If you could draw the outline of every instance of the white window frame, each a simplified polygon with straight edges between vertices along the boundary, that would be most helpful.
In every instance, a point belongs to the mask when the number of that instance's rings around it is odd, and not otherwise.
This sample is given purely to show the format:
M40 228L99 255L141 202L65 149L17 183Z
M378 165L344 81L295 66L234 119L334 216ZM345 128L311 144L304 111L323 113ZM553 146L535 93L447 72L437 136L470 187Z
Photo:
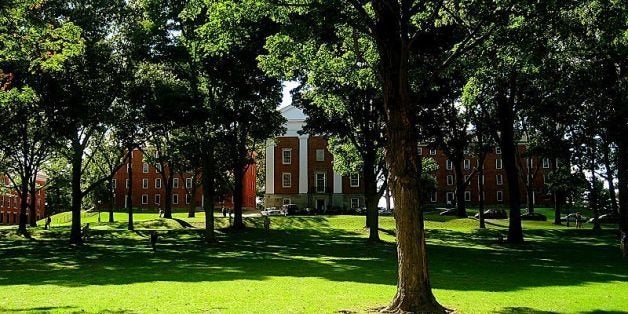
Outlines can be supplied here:
M187 179L186 177L186 188L191 189L192 187L192 182L193 184L192 177L188 177Z
M503 163L501 158L499 158L495 160L496 162L496 169L501 169L503 168L503 164L501 163Z
M292 149L290 148L283 148L282 151L282 164L287 165L291 164L292 158ZM287 155L285 154L288 153Z
M326 173L324 172L315 172L315 183L315 188L317 193L325 193L326 191ZM322 187L320 186L319 185L319 176L322 175L323 183Z
M422 147L418 147L418 155L422 155Z
M497 174L496 177L496 185L503 185L503 175L501 174Z
M447 185L454 185L454 176L452 175L447 175Z
M453 166L453 162L451 160L447 159L446 162L446 170L452 170Z
M112 189L116 189L117 185L117 179L113 179L111 180L112 188Z
M132 170L132 164L130 163L125 164L128 166L126 166L127 172L128 174L130 171L131 168Z
M470 169L471 162L470 164L470 159L465 159L464 162L464 169L468 170L469 169Z
M142 164L143 169L143 173L149 173L149 164L147 162L143 162L143 166Z
M161 200L161 195L159 194L155 194L154 197L154 203L157 205L159 205Z
M172 181L172 187L175 188L179 188L179 178L173 178Z
M155 181L155 188L157 189L161 189L162 187L161 178L156 178Z
M499 202L503 202L503 191L496 191L496 200Z
M292 183L291 177L291 173L287 172L283 172L285 173L282 173L282 187L285 188L290 188L291 186L291 181ZM286 180L287 178L287 182Z
M436 203L437 201L437 197L438 193L437 191L433 191L430 196L430 200L432 203Z
M451 201L453 204L453 202L455 199L455 197L454 192L446 192L446 199L447 201Z
M148 204L148 194L142 194L141 199L141 203L144 205Z
M533 169L534 169L534 159L532 158L528 158L527 164L526 162L528 168Z
M351 206L351 208L359 208L360 206L360 199L358 198L351 198L350 202ZM354 204L354 200L355 202L357 204ZM357 206L354 206L355 205Z
M549 169L550 167L550 162L549 158L543 158L542 161L542 168L545 169Z
M464 193L464 197L465 201L471 201L471 191L465 191Z
M162 172L162 168L161 163L156 163L155 165L156 173L160 173Z
M436 149L430 149L430 155L436 155Z
M172 194L172 204L174 205L178 205L179 201L179 197L178 196L180 195L176 194Z
M324 149L316 149L316 161L317 161L321 162L325 160L325 153Z
M129 186L129 179L124 179L126 180L125 183L125 188L127 188L128 190Z
M185 204L189 205L191 202L191 195L186 193L185 196Z
M353 173L355 174L350 174L349 179L350 183L350 187L359 187L360 185L360 177L359 173ZM354 182L355 180L355 184Z
M501 155L502 153L501 148L498 146L496 146L495 149L495 154L497 155Z
M148 180L147 178L143 178L142 181L142 188L144 189L148 189Z

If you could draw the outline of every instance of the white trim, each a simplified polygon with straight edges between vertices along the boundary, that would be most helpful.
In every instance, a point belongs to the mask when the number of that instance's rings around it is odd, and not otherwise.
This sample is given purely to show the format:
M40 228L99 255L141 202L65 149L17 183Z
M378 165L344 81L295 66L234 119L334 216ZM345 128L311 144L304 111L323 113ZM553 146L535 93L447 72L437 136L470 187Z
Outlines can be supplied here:
M451 160L447 159L446 162L446 170L452 170L453 166L453 162Z
M142 167L143 173L149 173L149 164L147 162L143 162Z
M191 177L185 178L186 180L186 188L191 189L193 184L192 185L193 181L193 178Z
M499 202L503 202L503 191L496 191L496 200Z
M465 201L471 201L471 191L465 191L464 193L464 197Z
M350 187L359 187L360 185L360 174L358 173L352 173L354 174L350 174L349 179ZM357 176L357 183L355 184L353 184L353 176Z
M142 194L141 199L141 203L144 205L148 204L148 194Z
M342 194L343 192L342 175L339 173L334 171L333 176L333 193L338 194Z
M351 198L350 200L350 204L351 208L359 208L360 206L360 199L358 198ZM358 206L354 206L354 201L356 201L357 205Z
M161 189L162 185L161 182L161 178L155 178L155 189Z
M275 182L274 178L275 174L274 170L275 160L274 155L275 145L272 140L268 140L266 148L266 186L265 186L267 194L274 194L275 190Z
M282 175L282 187L284 188L288 188L292 187L292 182L291 173L287 172L283 172ZM286 184L286 178L288 178L288 184Z
M316 190L317 193L325 193L326 191L327 180L326 179L326 173L324 172L315 172L314 181L314 183ZM323 184L321 188L318 183L319 175L322 175L323 180Z
M178 196L180 195L176 194L172 194L172 204L177 205L178 205L179 201L179 197Z
M299 137L299 187L298 189L299 193L308 193L308 143L309 135L304 135Z
M447 185L454 185L454 179L453 175L447 175L446 180L447 178Z
M323 149L316 149L316 153L315 151L316 157L316 161L321 162L325 161L325 150Z
M496 177L496 185L503 185L503 175L499 174L497 174Z
M179 188L179 178L173 178L172 181L172 187L173 189L178 188Z
M291 164L292 162L292 149L290 148L283 148L282 151L282 164L287 165ZM286 152L290 153L286 155ZM287 157L289 158L286 158Z
M547 169L551 168L550 167L550 159L548 158L543 158L542 161L542 168Z
M159 205L161 200L161 195L159 194L155 194L154 197L154 204Z
M495 160L496 164L496 169L502 169L503 167L503 162L501 158L499 158Z
M467 170L471 168L470 166L471 164L469 159L465 159L464 162L464 169L468 169Z
M149 179L146 178L142 179L142 189L148 189L148 180Z
M495 153L496 155L500 155L502 154L501 149L499 146L496 146L495 149Z

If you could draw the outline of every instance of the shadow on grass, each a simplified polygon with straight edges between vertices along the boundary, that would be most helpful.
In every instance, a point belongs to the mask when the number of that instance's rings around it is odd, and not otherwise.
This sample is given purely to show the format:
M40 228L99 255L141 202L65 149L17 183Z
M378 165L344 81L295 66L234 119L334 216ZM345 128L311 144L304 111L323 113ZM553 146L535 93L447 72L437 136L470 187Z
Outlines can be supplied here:
M0 312L5 313L18 313L22 312L29 313L48 313L52 311L71 311L72 309L76 310L77 308L76 307L66 306L62 306L58 307L40 307L18 308L8 308L0 307Z
M350 231L330 228L326 217L292 217L275 220L269 232L263 231L261 219L247 219L248 228L243 232L217 233L219 242L208 247L201 242L201 230L179 230L161 231L156 254L149 248L147 232L105 231L95 232L87 245L80 248L68 247L67 242L67 229L58 229L39 233L37 241L0 239L0 254L3 258L3 267L0 271L0 285L40 285L51 284L67 286L102 285L115 285L158 281L189 282L245 280L264 280L271 276L304 277L318 277L340 282L344 281L391 285L396 285L396 246L392 243L368 244L363 231ZM614 239L611 231L596 236L588 230L526 230L527 242L519 247L497 244L495 230L478 230L470 233L438 229L427 231L431 279L434 288L451 290L512 291L529 287L564 285L576 285L592 282L628 281L628 270L612 243ZM525 313L525 309L506 309L506 313ZM394 231L384 229L388 234Z
M507 307L493 313L502 314L558 314L558 312L548 311L544 311L527 307Z

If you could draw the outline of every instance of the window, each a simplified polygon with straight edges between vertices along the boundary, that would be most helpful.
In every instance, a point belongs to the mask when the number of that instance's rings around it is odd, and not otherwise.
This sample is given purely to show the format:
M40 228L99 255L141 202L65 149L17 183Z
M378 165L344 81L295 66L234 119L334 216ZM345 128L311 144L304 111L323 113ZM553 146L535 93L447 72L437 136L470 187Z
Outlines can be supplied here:
M468 169L466 170L470 169L470 161L469 159L465 159L464 162L464 169Z
M464 148L463 150L463 154L466 155L470 154L469 153L469 149L468 148Z
M291 187L291 173L283 173L282 176L282 187L287 188Z
M480 197L480 195L478 195L478 201L484 201L485 199L485 192L482 192L481 196L481 200Z
M485 182L485 176L483 175L479 176L481 175L478 175L478 184L480 183L484 184Z
M125 187L128 188L129 188L129 179L126 179L125 183Z
M502 200L503 202L503 191L497 191L496 198L497 196L497 201L501 202Z
M357 174L351 174L350 177L350 187L359 187L359 174L355 173Z
M496 159L496 169L502 169L502 159Z
M284 206L286 204L291 204L291 199L287 198L284 198L283 201Z
M325 173L323 172L319 172L315 173L315 180L316 192L319 193L324 193L325 191L326 186Z
M291 164L291 149L282 149L282 163L285 164Z
M158 205L160 204L160 194L155 194L154 197L154 203Z
M161 178L156 178L155 181L155 188L157 189L161 189L162 183L161 185L162 181L161 183Z
M452 170L453 166L453 164L450 160L446 160L446 169L448 170Z
M191 198L189 194L185 194L186 198L185 196L185 202L186 204L190 204L191 200Z
M148 204L148 194L142 194L141 199L142 204Z
M155 165L156 171L156 173L161 173L162 171L162 167L160 163L158 163Z
M453 175L447 175L447 185L453 185L454 183L454 179Z
M418 147L418 155L422 155L422 147Z
M542 168L546 169L550 168L550 162L549 158L543 158L542 161Z
M324 161L324 150L322 149L317 149L316 152L316 161Z
M464 180L465 184L469 181L470 175L464 175Z
M146 162L144 162L143 165L143 173L148 173L149 171L149 164Z
M111 184L112 185L112 189L115 189L117 186L117 181L116 179L112 179Z
M528 158L528 160L527 165L529 169L533 169L534 167L534 159L530 158Z
M430 197L430 201L434 203L437 202L437 192L435 191L431 193Z
M501 148L499 147L495 147L495 154L499 155L503 152L501 152Z
M186 178L186 188L190 189L192 188L192 184L193 182L191 176L190 178Z
M148 179L144 178L143 180L142 178L142 187L143 189L147 189L148 187Z
M503 175L499 174L497 175L496 176L496 185L503 185Z
M430 155L436 155L436 149L430 149Z
M179 188L179 179L177 178L173 178L172 184L173 186L173 188Z
M359 198L351 198L351 208L359 208L360 205Z
M131 168L132 168L130 163L127 163L127 173L129 173Z
M446 200L448 203L452 203L454 199L454 192L447 192L446 195Z
M179 203L179 199L178 201L179 197L178 197L179 195L177 194L173 194L172 197L172 204L177 204Z
M471 191L465 191L464 195L465 201L471 201Z

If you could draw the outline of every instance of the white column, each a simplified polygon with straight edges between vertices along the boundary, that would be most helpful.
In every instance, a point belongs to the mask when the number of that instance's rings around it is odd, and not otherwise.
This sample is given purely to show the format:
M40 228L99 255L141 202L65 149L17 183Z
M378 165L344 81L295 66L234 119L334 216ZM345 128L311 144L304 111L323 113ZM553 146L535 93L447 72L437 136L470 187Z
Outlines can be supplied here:
M266 181L265 186L266 190L266 194L274 194L275 189L274 188L274 171L275 155L274 157L275 144L273 140L268 140L266 148Z
M335 171L334 170L333 179L333 184L334 188L333 189L333 193L337 194L341 194L343 193L342 188L342 175L339 173Z
M300 135L299 138L299 192L300 194L308 192L308 141L309 135Z

